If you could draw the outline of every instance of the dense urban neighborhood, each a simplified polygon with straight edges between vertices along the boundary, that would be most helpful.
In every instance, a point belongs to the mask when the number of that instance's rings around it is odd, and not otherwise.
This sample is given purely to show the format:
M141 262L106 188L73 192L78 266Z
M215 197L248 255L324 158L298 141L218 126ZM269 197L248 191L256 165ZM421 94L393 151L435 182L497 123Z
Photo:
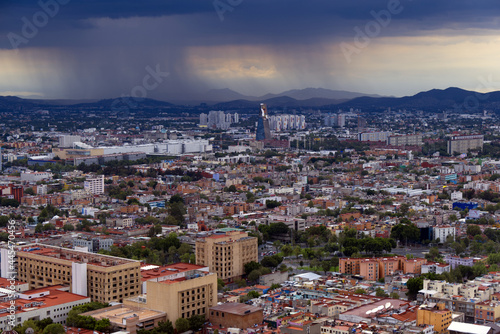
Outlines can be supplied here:
M0 326L24 334L32 330L54 334L61 328L70 333L183 333L187 331L209 333L331 334L366 333L499 333L500 312L500 131L495 113L437 113L388 109L378 115L357 110L329 112L288 110L286 114L262 104L260 110L208 111L195 116L170 112L168 117L153 120L129 115L122 119L98 118L83 128L49 110L24 111L22 124L3 113L1 196L1 292Z

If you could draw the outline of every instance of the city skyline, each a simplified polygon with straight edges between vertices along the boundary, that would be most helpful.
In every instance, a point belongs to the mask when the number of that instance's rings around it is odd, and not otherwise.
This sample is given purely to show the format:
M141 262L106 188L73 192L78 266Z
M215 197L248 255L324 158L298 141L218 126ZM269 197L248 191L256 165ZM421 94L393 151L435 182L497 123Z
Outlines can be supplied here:
M500 80L496 70L498 18L498 3L491 1L471 2L461 1L435 3L428 1L359 1L352 3L317 1L305 4L298 1L235 1L219 0L201 3L193 1L173 2L147 1L140 4L130 1L60 1L6 1L0 5L0 59L3 66L0 72L0 94L46 98L91 99L109 98L136 94L162 100L195 98L212 89L229 88L246 95L259 95L309 87L318 87L392 96L404 96L435 88L459 87L483 92L500 90Z

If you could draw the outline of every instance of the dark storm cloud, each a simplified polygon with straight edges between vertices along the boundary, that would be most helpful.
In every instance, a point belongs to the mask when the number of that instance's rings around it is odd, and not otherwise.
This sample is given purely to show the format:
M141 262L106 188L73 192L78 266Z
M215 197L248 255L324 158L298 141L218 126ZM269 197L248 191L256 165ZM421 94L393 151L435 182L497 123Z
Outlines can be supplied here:
M180 96L183 92L209 89L208 85L192 72L186 58L193 55L192 47L223 47L265 46L266 51L291 59L289 66L304 65L295 69L298 82L309 73L311 77L326 77L318 85L328 82L330 73L314 53L323 45L353 40L355 27L362 27L373 18L372 12L384 10L392 0L354 0L350 1L328 0L243 0L229 12L217 13L212 0L69 0L67 4L60 6L58 13L31 38L18 46L34 74L41 67L40 62L51 69L42 74L34 75L28 82L40 82L38 90L51 97L106 97L128 94L133 87L140 83L145 74L145 67L159 64L171 74L157 91L151 93L151 97L160 98L165 94ZM417 36L429 34L438 29L448 29L442 33L451 35L464 29L499 29L500 1L440 0L399 0L403 9L398 15L392 15L390 24L376 37L395 36ZM32 22L33 16L42 9L36 0L0 0L0 52L13 49L11 34L22 35L23 17ZM257 87L261 82L248 80L248 87ZM276 70L286 72L286 66L276 63ZM50 50L42 53L30 53L30 49ZM0 91L14 88L0 85ZM58 68L60 73L53 74L54 68ZM2 66L0 62L0 80L2 75ZM337 61L345 64L344 58ZM229 0L215 0L225 3ZM20 91L24 87L14 87Z
M353 27L372 19L370 12L386 9L389 0L334 1L330 0L244 0L232 10L224 13L224 22L220 21L213 4L213 0L148 0L144 1L90 0L73 0L61 6L59 12L43 29L43 33L30 43L42 46L46 44L52 46L78 43L79 39L71 38L71 34L77 34L79 30L93 29L89 19L104 18L115 19L137 17L162 17L183 16L183 22L179 22L177 34L188 39L184 44L197 43L213 44L238 43L270 43L285 44L290 42L307 44L323 40L341 39L352 35ZM459 29L464 28L498 28L498 16L500 12L500 2L491 0L483 1L457 0L453 1L417 0L400 0L404 9L400 14L392 18L393 22L384 32L385 35L396 35L417 34L421 31L443 28ZM29 0L11 1L3 1L0 10L0 32L3 34L0 47L9 48L9 43L5 36L9 32L19 33L23 23L20 18L25 17L29 18L40 9L37 1ZM228 0L216 0L226 4Z

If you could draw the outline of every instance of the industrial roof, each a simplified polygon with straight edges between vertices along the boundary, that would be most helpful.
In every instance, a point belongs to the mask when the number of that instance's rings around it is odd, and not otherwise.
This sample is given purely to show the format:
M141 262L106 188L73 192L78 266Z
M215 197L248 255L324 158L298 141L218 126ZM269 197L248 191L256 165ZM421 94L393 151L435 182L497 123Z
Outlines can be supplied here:
M449 331L453 331L462 333L479 334L487 334L490 330L491 328L487 326L457 322L452 322L448 328Z

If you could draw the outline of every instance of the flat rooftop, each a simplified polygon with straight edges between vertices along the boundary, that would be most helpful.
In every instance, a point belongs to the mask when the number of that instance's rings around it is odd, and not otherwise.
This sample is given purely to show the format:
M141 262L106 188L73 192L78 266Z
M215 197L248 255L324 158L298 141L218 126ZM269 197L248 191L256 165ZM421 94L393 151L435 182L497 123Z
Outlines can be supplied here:
M189 275L189 272L194 271L200 271L209 272L209 268L206 266L197 265L188 263L181 263L183 262L169 265L162 266L152 265L148 265L148 264L141 266L141 278L143 282L157 278L163 277L167 277L175 274L178 278L178 274L185 273L183 274Z
M263 308L241 303L225 303L223 304L214 306L210 308L210 311L216 311L228 313L238 315L243 315L256 312L263 312Z
M75 294L62 290L66 288L61 285L50 286L50 287L35 289L16 294L19 298L15 300L16 314L59 305L82 300L90 300L90 297ZM0 302L0 317L8 315L9 309L11 305L8 298L8 294L0 293L1 300L6 298L4 302Z
M101 309L89 312L83 313L80 315L91 315L94 319L100 320L104 318L108 318L111 323L118 324L121 326L123 325L123 320L131 317L138 316L139 318L139 322L145 321L162 317L167 313L148 309L137 308L125 306L122 304L118 307L114 306Z
M18 255L21 255L22 253L38 255L51 258L80 263L85 263L96 266L105 267L112 267L114 266L132 263L140 263L140 261L92 253L79 251L60 247L38 244L33 244L18 248Z

